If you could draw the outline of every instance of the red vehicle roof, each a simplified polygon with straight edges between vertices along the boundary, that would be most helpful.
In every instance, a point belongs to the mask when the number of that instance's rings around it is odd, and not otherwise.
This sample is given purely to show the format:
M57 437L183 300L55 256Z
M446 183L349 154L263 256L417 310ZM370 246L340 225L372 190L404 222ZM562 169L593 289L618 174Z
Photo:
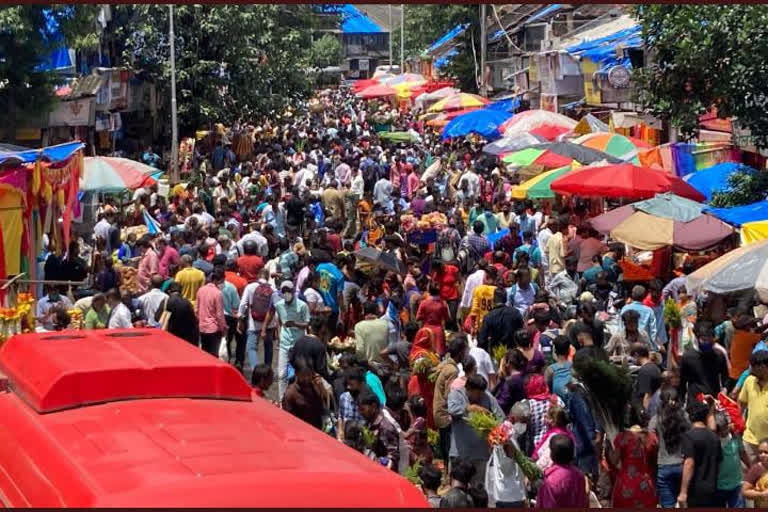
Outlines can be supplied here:
M88 333L81 339L54 339L82 333L28 335L11 338L0 350L0 368L7 376L9 392L0 392L0 503L6 506L127 507L426 507L422 494L406 480L262 399L243 398L248 386L236 370L186 343L161 331L149 330L150 337L107 337L116 332ZM130 385L142 384L132 400ZM181 362L173 373L173 358L179 356ZM185 389L191 392L191 398L182 397ZM173 386L164 379L180 380ZM26 364L21 361L26 349Z

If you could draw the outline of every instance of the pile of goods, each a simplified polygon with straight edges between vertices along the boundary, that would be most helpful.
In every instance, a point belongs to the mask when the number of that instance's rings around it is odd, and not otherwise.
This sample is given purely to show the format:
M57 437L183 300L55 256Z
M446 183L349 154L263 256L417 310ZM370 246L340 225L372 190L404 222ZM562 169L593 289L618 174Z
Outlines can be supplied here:
M442 212L431 212L431 213L423 215L418 220L412 215L401 215L401 225L404 232L409 233L416 231L427 231L432 230L439 231L448 225L448 219Z
M121 292L133 294L140 294L141 290L138 279L138 270L134 267L126 265L116 265L115 268L120 275L121 282L120 287Z
M513 458L520 468L524 476L531 482L535 482L543 478L543 473L536 463L519 450L515 444L510 441L510 437L512 434L511 424L499 422L490 412L471 411L468 416L467 422L474 430L492 446L499 446L508 445L512 447L513 454Z
M341 352L346 351L355 350L356 346L356 341L354 337L346 337L343 341L337 336L329 340L328 347L333 351Z
M78 308L73 308L67 311L70 317L70 323L68 329L84 329L84 319L82 310Z
M25 292L20 292L16 297L16 306L8 308L0 308L0 343L6 339L16 334L32 332L34 330L35 322L33 307L35 300L31 293Z

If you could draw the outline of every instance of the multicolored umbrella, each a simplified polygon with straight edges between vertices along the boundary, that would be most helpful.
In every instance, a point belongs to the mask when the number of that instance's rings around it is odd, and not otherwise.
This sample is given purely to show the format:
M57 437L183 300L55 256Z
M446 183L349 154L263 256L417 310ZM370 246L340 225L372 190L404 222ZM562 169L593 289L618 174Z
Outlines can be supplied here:
M477 95L465 93L460 93L445 98L437 102L429 108L428 112L439 112L472 108L481 108L491 102L487 99Z
M555 193L551 189L550 185L556 179L572 170L572 166L566 166L547 171L534 177L519 185L515 186L511 189L511 196L515 199L550 199L555 197Z
M86 192L100 192L104 193L119 192L127 189L132 190L153 185L157 182L153 175L158 175L162 171L139 162L124 158L108 157L84 157L84 172L80 182L80 190Z
M560 126L549 124L544 124L537 127L530 131L529 133L542 137L549 141L553 141L562 135L572 130L564 126Z
M547 141L541 137L528 133L523 134L509 137L505 137L489 144L483 147L482 152L493 155L500 155L510 153L516 151L542 143Z
M396 90L388 86L381 84L370 86L357 93L357 96L366 99L371 99L381 97L395 96L398 92Z
M723 294L753 289L757 292L760 299L764 302L768 302L768 239L733 250L705 265L687 276L686 283L687 290L693 293L704 290L719 294Z
M703 214L699 204L672 194L661 194L654 198L618 208L590 220L593 227L601 233L608 234L614 239L643 250L653 250L668 246L675 246L688 250L701 250L716 244L733 233L733 227L710 215Z
M613 133L598 132L581 136L572 142L598 150L626 161L634 159L637 164L637 153L639 149L649 149L651 146L640 140Z
M621 163L621 160L617 159L599 151L568 142L555 142L553 143L543 143L531 147L502 157L502 162L510 164L523 165L527 164L516 163L520 160L525 160L529 154L533 154L527 150L540 150L558 155L587 165L600 162L613 163ZM516 157L517 153L527 152L520 158ZM528 165L535 165L540 164L536 162Z
M369 87L376 85L380 85L380 80L376 78L372 78L370 79L365 79L357 80L351 87L353 92L357 93Z
M456 111L435 113L435 117L429 120L427 123L428 126L439 127L443 127L448 124L451 120L455 118L473 111L478 110L478 108L470 108Z
M551 151L531 147L503 156L501 160L505 164L521 167L536 166L551 169L557 168L569 165L574 160Z
M478 134L487 139L497 138L499 134L498 129L500 125L512 116L512 114L499 110L483 109L479 109L456 117L447 124L443 131L443 138L462 137L472 133Z
M576 126L576 121L560 114L543 110L529 110L518 114L500 127L500 131L506 136L510 136L517 135L528 132L544 125L558 126L566 128L570 130Z
M551 186L555 193L592 197L636 199L643 199L650 198L660 193L671 192L677 195L698 201L704 201L704 196L692 187L679 178L670 174L653 168L636 166L631 164L618 164L598 167L589 167L574 173L570 173L554 181Z

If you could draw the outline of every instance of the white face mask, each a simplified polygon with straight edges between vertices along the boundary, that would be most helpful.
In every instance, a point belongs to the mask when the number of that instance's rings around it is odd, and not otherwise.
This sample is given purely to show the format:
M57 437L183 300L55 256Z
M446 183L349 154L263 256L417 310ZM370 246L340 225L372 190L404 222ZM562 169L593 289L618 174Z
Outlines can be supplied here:
M293 292L283 292L282 295L283 299L287 302L289 303L293 301L294 296Z
M523 423L516 423L513 425L513 429L516 436L519 436L523 434L527 431L527 424Z

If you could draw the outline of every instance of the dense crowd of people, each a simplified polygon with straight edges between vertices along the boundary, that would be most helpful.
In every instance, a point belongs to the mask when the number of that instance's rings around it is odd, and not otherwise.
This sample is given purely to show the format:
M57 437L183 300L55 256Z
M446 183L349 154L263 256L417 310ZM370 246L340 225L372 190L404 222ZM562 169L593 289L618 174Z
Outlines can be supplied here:
M412 112L364 102L341 89L321 96L319 109L298 109L279 119L225 129L217 125L195 148L182 183L161 194L156 186L135 191L130 206L108 197L100 207L92 238L40 255L39 264L46 280L86 282L76 291L51 286L37 303L39 329L60 330L72 324L71 310L81 310L85 329L149 327L165 330L236 366L252 383L257 394L381 464L417 481L434 507L585 507L589 506L644 507L768 505L768 349L762 340L767 319L755 316L762 306L751 295L734 298L686 292L685 276L695 269L690 261L645 283L625 281L621 264L627 248L605 240L589 226L590 204L577 200L534 203L509 197L517 178L475 140L444 142ZM430 240L414 240L401 226L404 215L420 217L437 212L446 219ZM486 412L510 433L504 442L491 444L472 425L472 412ZM412 134L412 143L386 143L373 127L380 124ZM541 470L540 478L527 477L522 468L527 458ZM147 213L157 224L147 229ZM149 148L144 159L158 159Z

